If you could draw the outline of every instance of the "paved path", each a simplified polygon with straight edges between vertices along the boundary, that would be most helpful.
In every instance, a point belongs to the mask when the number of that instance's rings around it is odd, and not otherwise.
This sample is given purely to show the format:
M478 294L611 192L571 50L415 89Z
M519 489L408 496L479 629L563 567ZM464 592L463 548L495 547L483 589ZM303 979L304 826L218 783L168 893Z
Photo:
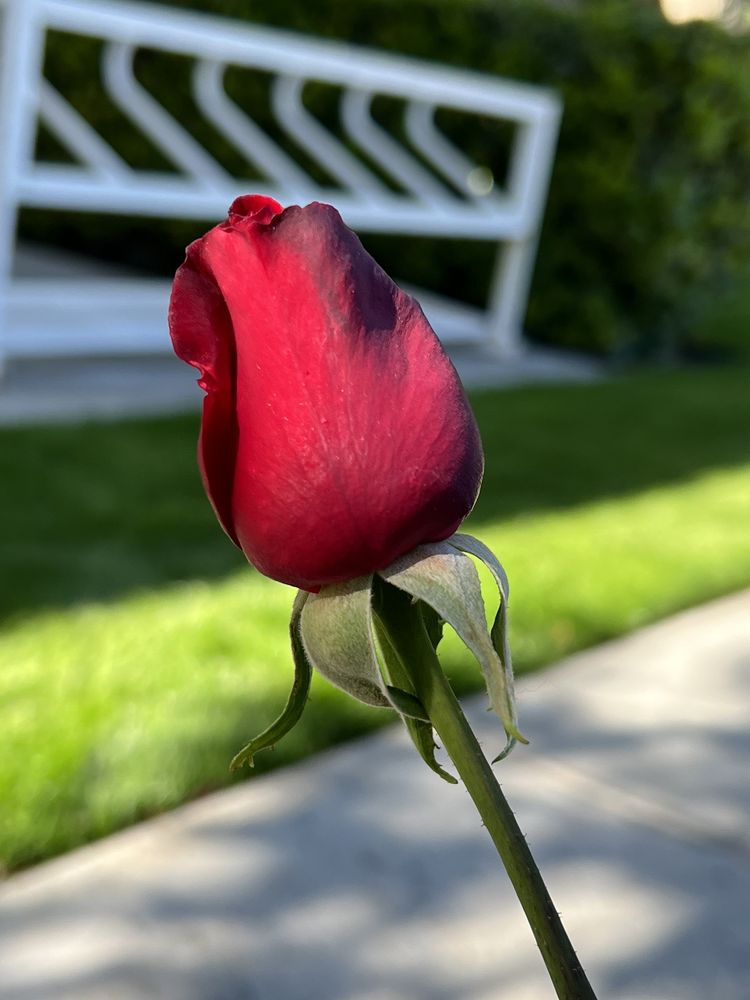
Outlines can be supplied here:
M0 426L55 422L76 422L89 419L120 419L133 416L150 416L200 410L202 394L195 385L196 377L192 369L169 354L160 355L104 358L78 358L14 361L0 377ZM593 361L550 349L530 348L513 361L499 359L476 347L458 347L450 352L466 388L494 388L533 383L594 381L602 376L602 366Z
M5 1000L542 1000L553 996L520 910L463 790L447 786L426 770L396 727L303 764L221 793L13 879L0 888L0 996ZM503 783L601 1000L749 1000L750 984L750 590L576 656L521 684L521 717L532 744L499 767ZM489 751L498 747L498 729L477 699L470 711Z
M146 417L200 411L202 393L197 387L193 370L173 356L127 358L89 358L25 361L16 361L9 364L4 376L0 378L0 427L50 423L75 423L87 420L117 420L130 417Z
M166 289L163 309L159 307L154 318L148 306L127 319L139 344L138 324L156 324L156 329L163 329L163 352L104 357L33 357L11 360L0 374L0 427L45 422L76 422L89 419L118 419L131 416L149 416L199 410L202 394L195 387L196 373L171 354L166 329ZM529 344L515 359L500 359L479 346L456 346L450 352L465 386L472 388L495 387L561 381L593 381L605 374L603 363L571 353ZM14 269L20 277L67 278L93 277L106 282L129 275L115 266L62 251L31 244L18 248ZM35 328L33 321L27 335L31 336ZM80 322L92 322L83 314ZM42 303L43 316L49 315Z

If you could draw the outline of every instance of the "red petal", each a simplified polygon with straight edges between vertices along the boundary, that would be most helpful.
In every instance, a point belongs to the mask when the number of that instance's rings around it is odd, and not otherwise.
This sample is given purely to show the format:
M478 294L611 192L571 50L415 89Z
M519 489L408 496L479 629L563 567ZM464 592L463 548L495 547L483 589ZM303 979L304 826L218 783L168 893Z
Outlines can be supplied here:
M178 269L173 286L169 309L169 328L175 352L183 360L197 368L200 373L199 385L206 391L198 449L198 461L205 489L223 529L239 545L232 520L231 503L238 435L235 400L236 359L232 326L222 295L202 262L202 241L198 241L189 248L185 263Z
M314 205L288 209L260 226L235 216L203 238L202 255L228 309L237 355L236 406L238 434L232 496L232 522L246 556L265 574L307 590L381 569L420 543L449 537L472 507L481 478L482 454L476 425L454 369L416 303L392 283L330 206ZM222 449L218 439L204 446L206 465L210 448Z
M232 217L244 218L257 223L266 224L283 211L282 207L275 199L261 195L243 195L236 198L230 206L228 214L230 223L238 221Z

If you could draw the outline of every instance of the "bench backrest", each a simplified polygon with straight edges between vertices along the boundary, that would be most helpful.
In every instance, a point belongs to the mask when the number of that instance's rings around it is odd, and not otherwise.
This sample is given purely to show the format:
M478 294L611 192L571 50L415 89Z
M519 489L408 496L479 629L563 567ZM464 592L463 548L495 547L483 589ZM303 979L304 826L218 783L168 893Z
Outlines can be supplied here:
M230 201L249 184L233 175L139 83L133 71L133 56L140 47L188 56L193 60L192 94L201 116L264 177L252 186L286 204L321 200L333 202L351 227L364 231L498 240L517 250L502 266L495 297L504 299L508 327L523 314L535 241L541 221L560 115L558 96L539 88L303 36L137 2L119 0L0 0L4 23L0 92L0 291L9 271L16 214L21 206L214 220L222 217ZM42 74L45 35L49 29L93 37L102 41L101 86L108 97L175 167L175 174L133 169ZM435 113L442 108L516 123L509 169L502 185L495 185L489 170L468 158L440 129ZM227 66L255 68L273 76L269 99L277 125L334 183L323 185L226 93L222 80ZM305 106L302 94L307 81L320 81L338 87L341 135L324 126ZM34 137L41 122L75 157L72 163L39 162L34 156ZM371 114L373 99L383 94L403 103L403 135L390 133Z

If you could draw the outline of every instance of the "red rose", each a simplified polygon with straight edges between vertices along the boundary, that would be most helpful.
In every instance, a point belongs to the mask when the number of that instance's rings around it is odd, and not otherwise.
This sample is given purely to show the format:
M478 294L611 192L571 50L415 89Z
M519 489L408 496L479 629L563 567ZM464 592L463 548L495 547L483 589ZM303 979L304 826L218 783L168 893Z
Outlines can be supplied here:
M380 570L421 543L443 540L453 533L474 504L484 463L477 427L457 375L416 301L399 289L369 255L333 208L322 204L285 208L266 196L244 196L233 202L227 219L191 245L175 279L169 311L170 330L176 354L199 370L205 397L198 457L205 488L222 526L256 568L271 578L311 591Z

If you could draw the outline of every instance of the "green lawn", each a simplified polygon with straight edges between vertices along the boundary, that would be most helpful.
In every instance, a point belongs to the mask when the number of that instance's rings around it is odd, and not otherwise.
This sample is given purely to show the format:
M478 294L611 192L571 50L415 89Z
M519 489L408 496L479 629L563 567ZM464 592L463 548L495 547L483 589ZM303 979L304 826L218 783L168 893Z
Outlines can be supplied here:
M4 430L0 434L0 728L4 739L0 765L0 858L8 869L27 865L229 782L228 759L246 738L263 727L285 699L292 671L285 637L291 590L255 575L219 531L201 491L194 464L195 417L102 425ZM561 386L480 393L473 396L488 456L484 489L468 528L486 541L506 564L513 588L512 633L518 670L526 670L696 602L750 584L750 396L747 371L728 368L636 375L593 386ZM365 709L318 681L302 724L275 752L259 755L258 770L280 765L389 720L389 713ZM478 686L478 673L449 639L445 660L460 690Z

